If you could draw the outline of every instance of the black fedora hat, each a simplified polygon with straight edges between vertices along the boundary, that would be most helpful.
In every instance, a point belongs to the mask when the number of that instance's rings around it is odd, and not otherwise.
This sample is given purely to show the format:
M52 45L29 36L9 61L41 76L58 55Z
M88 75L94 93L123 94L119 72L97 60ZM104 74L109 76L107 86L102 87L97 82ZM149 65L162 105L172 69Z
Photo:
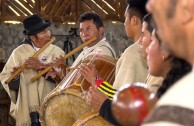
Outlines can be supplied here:
M25 29L24 32L23 30L24 35L30 35L38 33L51 25L51 22L43 20L39 15L35 14L33 15L32 15L23 20L23 25Z

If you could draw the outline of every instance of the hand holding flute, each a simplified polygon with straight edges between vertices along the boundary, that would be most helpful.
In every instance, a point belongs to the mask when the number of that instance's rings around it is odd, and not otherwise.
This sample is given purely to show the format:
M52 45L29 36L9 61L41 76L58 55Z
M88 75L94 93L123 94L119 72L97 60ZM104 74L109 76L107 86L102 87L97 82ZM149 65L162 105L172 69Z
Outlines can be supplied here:
M96 41L97 38L95 37L90 40L86 42L85 42L81 45L70 52L63 57L63 60L67 60L66 59L74 54L79 51L84 47L90 44L95 41ZM47 68L40 73L36 75L36 76L31 79L31 81L34 81L44 74L47 73L51 68L52 70L52 66L51 66Z
M7 84L13 79L17 77L23 70L23 68L24 70L26 66L25 62L16 72L15 70L13 74L11 74L11 76L4 82ZM39 54L46 49L49 45L55 41L55 39L53 36L50 41L47 43L39 50L32 56L33 58L38 57Z
M56 81L56 82L60 82L66 75L66 71L67 65L64 64L64 60L62 56L60 58L56 58L53 63L50 64L51 67L52 65L52 69L49 70L45 77L46 80L49 76L50 77Z

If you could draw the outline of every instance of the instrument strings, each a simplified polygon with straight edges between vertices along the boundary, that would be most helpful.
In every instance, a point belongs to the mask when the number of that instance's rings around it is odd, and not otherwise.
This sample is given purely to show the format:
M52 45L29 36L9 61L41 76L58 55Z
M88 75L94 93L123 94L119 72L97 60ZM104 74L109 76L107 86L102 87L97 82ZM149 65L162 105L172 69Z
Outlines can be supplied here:
M95 53L89 61L88 64L93 64L93 63L97 57L100 57L103 51L101 49L97 49L95 52ZM84 78L83 78L80 84L81 90L83 94L83 98L85 98L86 97L87 91L86 92L83 88ZM76 81L83 75L79 74L79 76L77 80ZM78 72L80 71L79 69Z

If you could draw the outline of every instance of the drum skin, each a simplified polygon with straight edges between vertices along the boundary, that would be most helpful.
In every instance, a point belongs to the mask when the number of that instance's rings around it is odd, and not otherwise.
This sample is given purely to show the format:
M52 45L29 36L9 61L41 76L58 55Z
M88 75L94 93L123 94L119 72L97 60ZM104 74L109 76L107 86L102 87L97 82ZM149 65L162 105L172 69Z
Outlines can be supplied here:
M84 79L79 72L79 70L74 70L66 76L63 80L51 93L47 95L42 104L40 110L39 115L40 113L40 121L42 126L72 126L78 118L86 114L94 111L90 106L86 104L85 98L85 94L88 90L91 84ZM102 56L94 59L92 62L98 71L101 77L108 81L108 82L113 83L114 79L115 69L116 60L111 57L106 56ZM88 58L82 62L91 62L90 59L92 58Z

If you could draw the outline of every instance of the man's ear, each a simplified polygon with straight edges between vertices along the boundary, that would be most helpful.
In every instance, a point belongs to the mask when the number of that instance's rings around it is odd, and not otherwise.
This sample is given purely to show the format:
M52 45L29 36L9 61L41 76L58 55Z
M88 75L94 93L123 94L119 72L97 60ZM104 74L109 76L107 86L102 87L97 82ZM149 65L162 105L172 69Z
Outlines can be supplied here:
M131 20L131 22L132 26L133 26L137 25L139 20L138 21L139 18L135 16L132 16L130 20Z
M33 40L34 38L34 36L30 35L29 36L30 40Z
M29 35L30 40L34 42L37 41L35 39L37 38L33 35Z
M194 1L192 0L181 0L180 3L181 1L181 5L182 9L181 9L184 16L183 18L182 16L182 23L185 24L186 24L193 20L194 18L193 19L194 13Z
M102 27L99 28L99 32L102 36L104 33L104 28Z

